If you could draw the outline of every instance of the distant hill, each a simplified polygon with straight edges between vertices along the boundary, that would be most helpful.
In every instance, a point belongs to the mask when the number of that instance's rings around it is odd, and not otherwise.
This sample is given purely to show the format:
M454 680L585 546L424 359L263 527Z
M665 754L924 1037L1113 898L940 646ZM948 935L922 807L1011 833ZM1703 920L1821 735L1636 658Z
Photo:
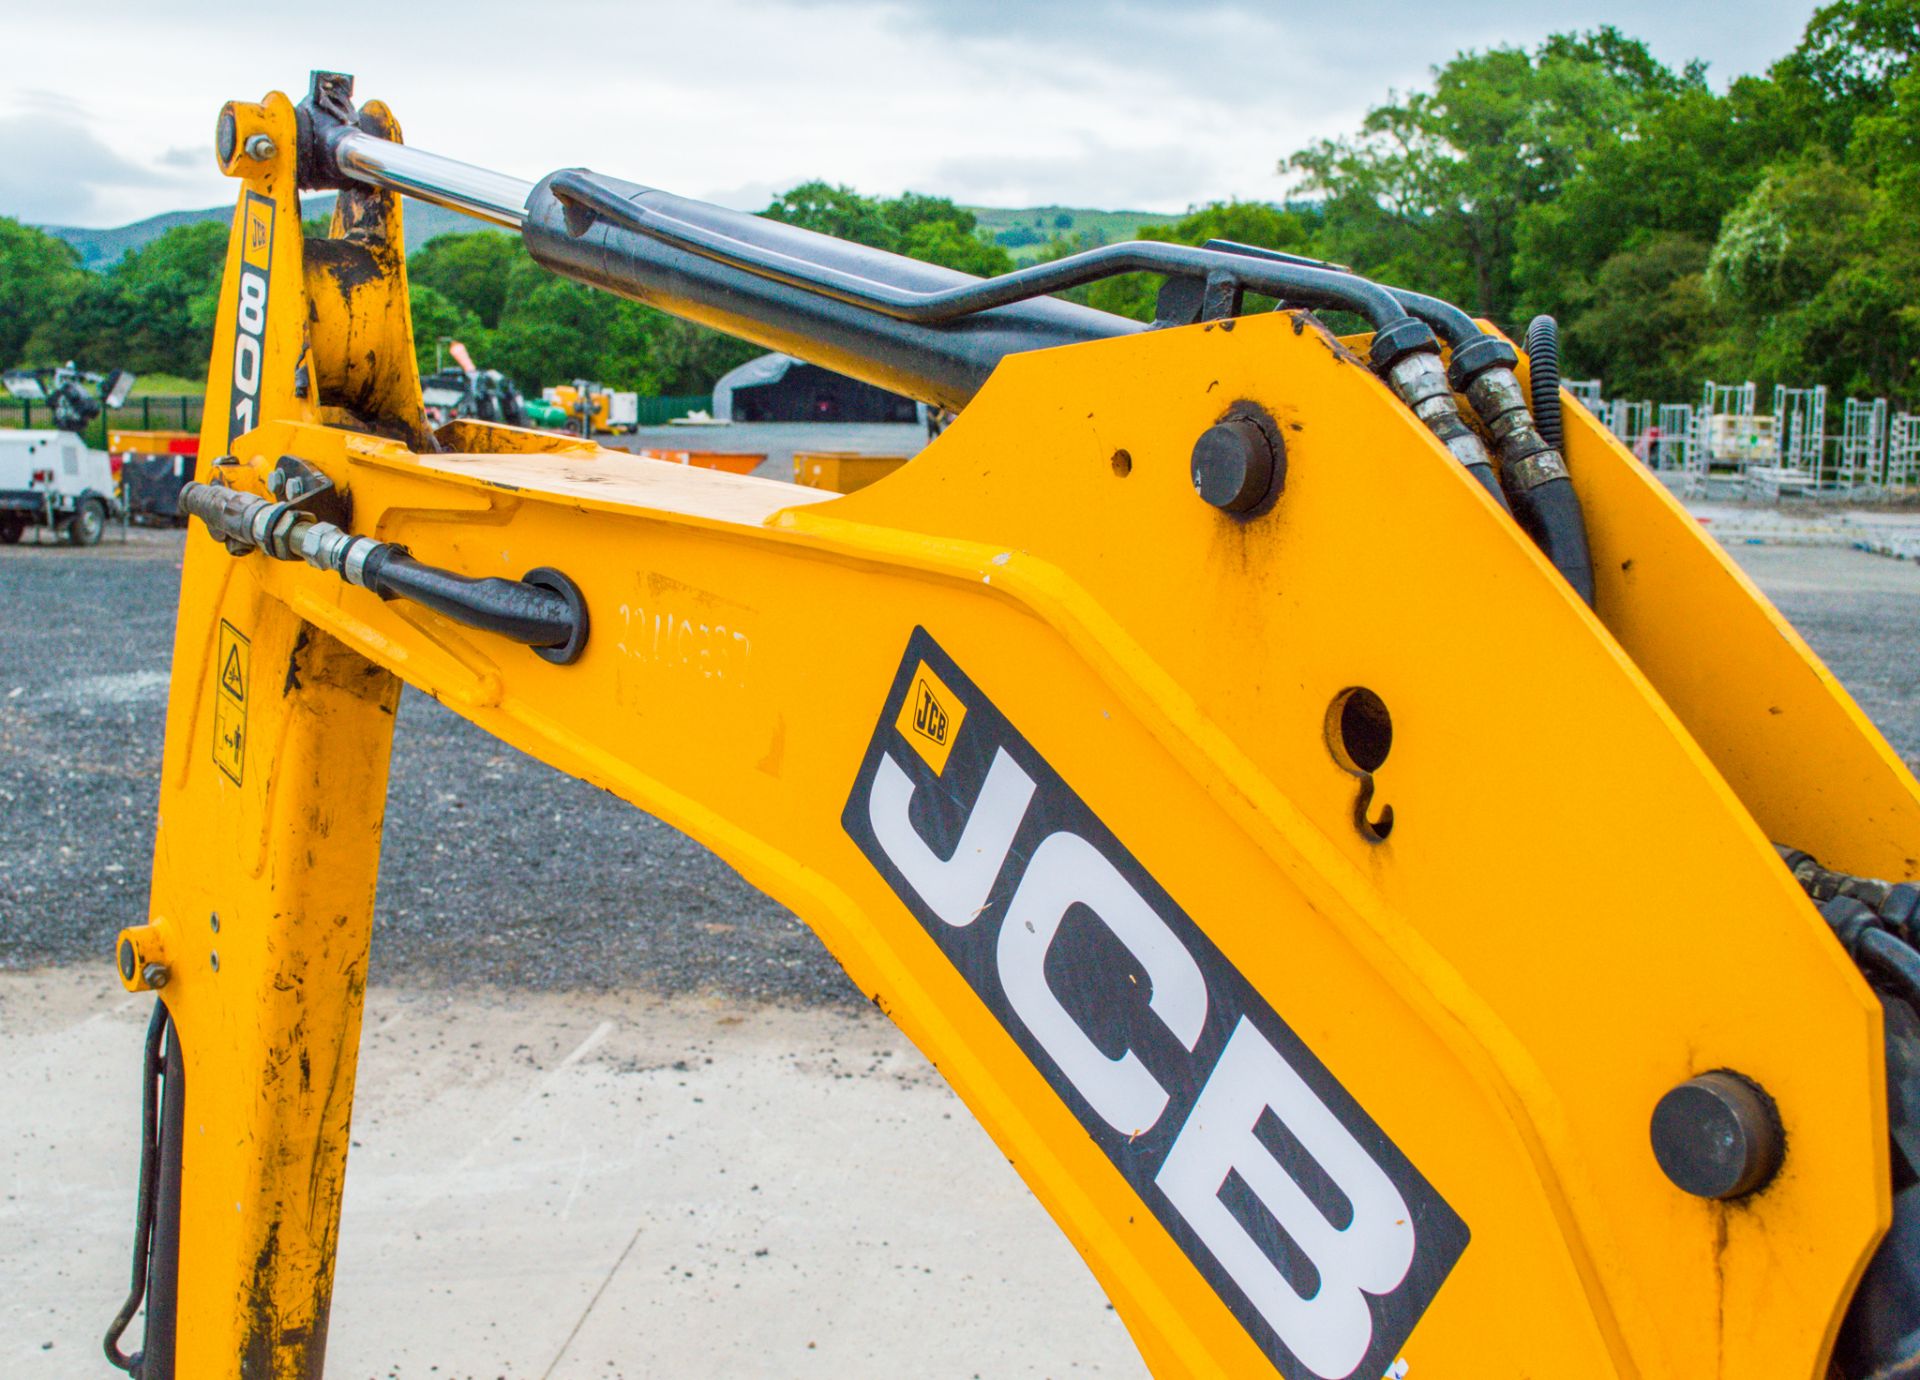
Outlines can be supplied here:
M79 253L84 267L105 270L125 255L175 227L205 221L228 221L234 212L231 205L200 210L167 212L124 226L104 229L78 227L46 226L38 227L73 246ZM483 223L430 204L409 200L404 213L405 236L409 253L442 234L493 228ZM301 199L303 216L310 219L331 214L334 199L331 193Z
M1032 260L1052 237L1088 235L1098 244L1134 239L1142 226L1172 223L1178 216L1139 211L1116 211L1056 206L1024 208L967 207L983 228L1018 261ZM231 205L200 210L167 212L127 225L108 229L55 226L39 227L76 248L85 267L102 270L175 226L211 220L225 221L233 214ZM430 204L409 200L405 213L405 235L409 253L440 235L493 228L480 222ZM303 215L309 219L331 213L334 198L328 194L302 198Z
M1033 259L1053 238L1086 236L1095 244L1121 242L1138 237L1140 228L1175 223L1181 216L1140 211L1113 211L1053 205L1018 209L967 206L983 229L1018 261Z

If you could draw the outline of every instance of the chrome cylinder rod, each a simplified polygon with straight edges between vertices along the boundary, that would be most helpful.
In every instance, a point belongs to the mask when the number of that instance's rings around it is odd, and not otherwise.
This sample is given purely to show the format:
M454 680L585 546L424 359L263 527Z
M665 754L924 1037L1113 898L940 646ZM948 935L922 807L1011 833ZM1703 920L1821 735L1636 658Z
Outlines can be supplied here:
M338 172L368 185L394 191L510 229L519 229L526 218L526 206L536 184L356 131L344 131L330 141Z

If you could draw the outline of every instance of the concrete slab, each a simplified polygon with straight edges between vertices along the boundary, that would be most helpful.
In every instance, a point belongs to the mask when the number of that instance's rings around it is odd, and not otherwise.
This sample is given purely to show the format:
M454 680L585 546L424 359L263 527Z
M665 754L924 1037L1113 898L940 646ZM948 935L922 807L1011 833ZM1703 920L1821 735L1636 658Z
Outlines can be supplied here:
M334 1380L610 1380L646 1376L1140 1376L1145 1369L1086 1268L944 1083L891 1025L878 1017L707 1000L376 989L370 993L327 1369ZM0 1375L46 1380L103 1373L97 1339L123 1296L131 1236L139 1047L150 1004L121 993L104 968L0 975L0 1186Z

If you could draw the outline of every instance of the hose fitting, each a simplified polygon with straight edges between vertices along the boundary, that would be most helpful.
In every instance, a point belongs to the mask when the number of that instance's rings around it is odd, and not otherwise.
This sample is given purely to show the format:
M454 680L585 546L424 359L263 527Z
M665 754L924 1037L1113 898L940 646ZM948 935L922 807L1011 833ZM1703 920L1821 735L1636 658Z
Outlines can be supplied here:
M1503 509L1506 505L1491 457L1482 441L1461 416L1438 355L1431 352L1404 353L1384 371L1389 385Z
M456 622L527 645L544 659L566 665L583 651L588 626L586 606L578 588L559 571L540 567L519 581L466 577L416 561L402 546L357 536L284 502L275 502L220 486L190 482L182 488L180 510L198 519L237 556L255 550L282 561L301 560L385 599L404 598L428 607Z

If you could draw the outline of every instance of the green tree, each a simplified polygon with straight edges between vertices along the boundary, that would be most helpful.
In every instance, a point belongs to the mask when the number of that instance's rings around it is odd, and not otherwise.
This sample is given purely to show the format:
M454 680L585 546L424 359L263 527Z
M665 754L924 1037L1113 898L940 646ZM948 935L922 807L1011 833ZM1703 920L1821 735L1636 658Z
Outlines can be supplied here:
M1005 247L964 230L954 222L936 221L916 225L904 234L900 251L914 259L947 267L979 277L992 277L1009 271L1015 266Z
M429 285L414 281L408 285L418 368L423 376L434 372L444 355L438 343L443 339L456 340L466 345L479 368L490 367L492 334L470 310Z
M1839 0L1816 9L1797 48L1773 67L1771 75L1807 126L1806 134L1836 153L1845 151L1855 121L1887 107L1900 80L1914 69L1920 50L1920 0Z
M1257 247L1307 252L1312 237L1308 218L1297 210L1280 208L1267 203L1234 200L1198 207L1173 224L1141 227L1139 239L1198 246L1216 238ZM1156 275L1130 274L1100 281L1062 295L1099 309L1138 320L1152 320L1162 279ZM1051 261L1098 246L1098 240L1084 234L1077 237L1057 236L1040 255L1041 261Z
M470 313L488 330L499 326L506 299L508 280L515 264L528 257L518 237L493 231L481 231L437 236L408 257L409 281L432 289Z
M910 192L891 199L868 198L848 187L813 180L778 196L763 214L768 218L983 277L1010 271L1014 263L1001 244L993 242L979 229L975 215L945 198Z
M1696 68L1677 76L1653 59L1644 44L1607 27L1585 35L1555 35L1531 53L1509 47L1461 54L1434 72L1434 86L1368 111L1358 137L1323 141L1293 155L1282 166L1328 199L1326 245L1337 258L1449 297L1500 320L1511 316L1516 299L1512 270L1519 224L1526 209L1551 201L1600 150L1629 137L1648 116L1703 77Z
M71 358L96 369L128 368L138 373L166 373L195 376L206 372L225 261L229 228L225 222L200 222L175 227L128 254L104 273L89 278L60 314L39 321L25 351L44 358Z
M1666 231L1642 239L1606 259L1593 278L1583 306L1565 322L1565 350L1585 372L1600 376L1616 396L1672 399L1692 397L1701 376L1703 351L1712 343L1720 323L1703 281L1711 247L1706 240L1680 232Z
M1816 148L1798 161L1773 168L1725 221L1709 262L1706 285L1734 329L1724 349L1732 358L1748 360L1755 378L1787 382L1823 382L1836 391L1883 393L1910 390L1916 382L1915 356L1920 353L1920 325L1913 306L1920 298L1920 246L1901 179L1888 170L1887 185L1871 187L1862 173Z
M647 337L651 373L660 394L687 395L708 391L723 374L764 352L761 346L646 308L652 318Z
M775 198L761 215L774 220L884 250L898 251L900 239L899 227L887 217L880 202L846 187L815 180L795 187Z
M0 368L42 362L27 357L28 342L38 324L62 317L88 280L72 247L52 236L7 217L0 217Z

